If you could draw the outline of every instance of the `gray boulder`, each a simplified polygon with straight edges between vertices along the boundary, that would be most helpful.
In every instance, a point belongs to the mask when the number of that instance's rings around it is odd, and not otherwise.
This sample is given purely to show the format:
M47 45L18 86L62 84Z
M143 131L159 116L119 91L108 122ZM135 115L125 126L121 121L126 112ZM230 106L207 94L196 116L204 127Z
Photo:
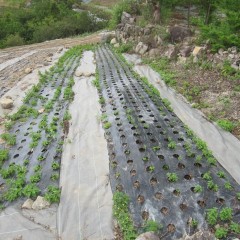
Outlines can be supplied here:
M184 38L191 36L192 34L191 30L185 27L179 26L174 26L169 29L170 37L171 42L174 43L180 42L184 40Z

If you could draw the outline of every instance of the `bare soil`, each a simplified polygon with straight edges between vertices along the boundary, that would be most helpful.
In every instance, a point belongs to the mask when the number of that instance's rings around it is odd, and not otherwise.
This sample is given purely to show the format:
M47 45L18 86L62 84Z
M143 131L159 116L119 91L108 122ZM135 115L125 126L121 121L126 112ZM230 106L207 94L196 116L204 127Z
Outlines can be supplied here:
M178 91L188 99L194 106L202 111L209 120L215 121L219 119L226 119L231 121L235 123L236 125L232 133L240 140L240 92L235 90L237 85L238 87L240 83L240 79L236 80L232 80L230 76L228 77L223 76L220 69L215 68L209 69L204 69L201 67L195 65L191 65L187 70L186 65L180 64L176 61L172 61L169 66L169 69L175 72L177 83L176 87Z

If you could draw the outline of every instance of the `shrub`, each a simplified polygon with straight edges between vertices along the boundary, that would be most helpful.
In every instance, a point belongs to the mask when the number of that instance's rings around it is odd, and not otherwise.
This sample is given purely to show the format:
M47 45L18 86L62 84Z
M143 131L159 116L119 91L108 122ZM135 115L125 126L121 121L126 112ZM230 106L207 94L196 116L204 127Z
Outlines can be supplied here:
M12 34L6 37L6 38L4 42L5 47L20 46L25 44L25 42L23 38L18 34L20 33L15 33L17 34Z

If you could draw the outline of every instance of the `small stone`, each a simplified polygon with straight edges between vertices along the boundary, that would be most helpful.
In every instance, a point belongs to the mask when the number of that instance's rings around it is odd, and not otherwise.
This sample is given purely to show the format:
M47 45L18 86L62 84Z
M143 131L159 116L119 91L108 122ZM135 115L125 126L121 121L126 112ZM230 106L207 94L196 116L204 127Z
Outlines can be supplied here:
M193 51L192 54L193 56L197 56L201 54L203 50L203 47L196 46Z
M156 234L155 236L154 232L146 232L142 234L137 237L136 240L160 240L160 239Z
M45 60L48 62L52 62L52 59L53 58L49 57Z
M32 206L32 209L36 210L40 210L46 208L50 206L50 203L43 198L44 197L38 196L36 200L34 202Z
M0 103L3 109L11 109L13 106L13 100L9 98L5 98L1 100Z
M32 73L33 69L31 68L26 68L24 72L26 73L24 74L27 74Z
M113 38L110 43L114 45L118 42L117 41L116 38Z
M27 199L22 206L22 209L32 209L32 204L33 206L34 201L30 199Z
M38 111L40 114L44 112L46 110L43 108L39 109Z

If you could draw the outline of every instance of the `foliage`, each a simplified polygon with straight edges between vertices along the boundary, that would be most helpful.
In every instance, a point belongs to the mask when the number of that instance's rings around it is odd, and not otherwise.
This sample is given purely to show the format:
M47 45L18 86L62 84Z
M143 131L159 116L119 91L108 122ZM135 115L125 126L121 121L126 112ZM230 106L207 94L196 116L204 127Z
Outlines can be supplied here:
M0 11L0 48L14 46L43 41L77 35L98 30L105 27L110 17L110 14L102 14L106 11L98 11L97 16L104 19L101 21L97 21L95 17L86 11L80 13L72 10L72 4L78 1L56 1L46 0L42 1L36 0L32 0L31 5L27 7L24 5L4 8L3 12Z
M24 187L22 192L24 196L28 197L29 198L33 198L37 196L39 194L40 190L36 185L37 184L31 183L33 184L29 184Z
M227 207L226 207L222 209L219 214L220 219L223 221L231 220L232 218L233 212L231 208Z
M152 232L159 233L162 229L163 226L160 224L152 220L147 220L149 221L146 221L143 228L144 230L144 232Z
M15 145L16 143L16 136L14 135L12 135L8 133L4 133L0 135L1 138L5 141L6 141L7 144L11 145Z
M219 239L226 238L227 237L228 229L222 227L218 227L220 228L217 228L215 233L215 237Z
M207 220L208 224L213 225L215 225L217 223L218 215L218 209L216 208L211 208L213 209L208 209L207 212Z
M53 186L49 186L47 190L47 192L44 197L45 199L51 203L58 203L60 201L60 197L61 191L58 187Z
M232 130L233 130L235 126L231 121L223 119L219 120L218 119L217 123L221 128L227 131L232 132Z
M8 159L9 154L9 150L7 149L0 149L0 167L4 162L5 161Z
M176 173L167 173L167 178L169 182L177 182L178 181L178 177Z
M124 236L124 239L129 240L133 240L137 237L132 220L130 216L128 208L129 202L130 201L128 196L126 194L117 191L117 192L114 193L113 198L113 213L118 222L122 232Z

